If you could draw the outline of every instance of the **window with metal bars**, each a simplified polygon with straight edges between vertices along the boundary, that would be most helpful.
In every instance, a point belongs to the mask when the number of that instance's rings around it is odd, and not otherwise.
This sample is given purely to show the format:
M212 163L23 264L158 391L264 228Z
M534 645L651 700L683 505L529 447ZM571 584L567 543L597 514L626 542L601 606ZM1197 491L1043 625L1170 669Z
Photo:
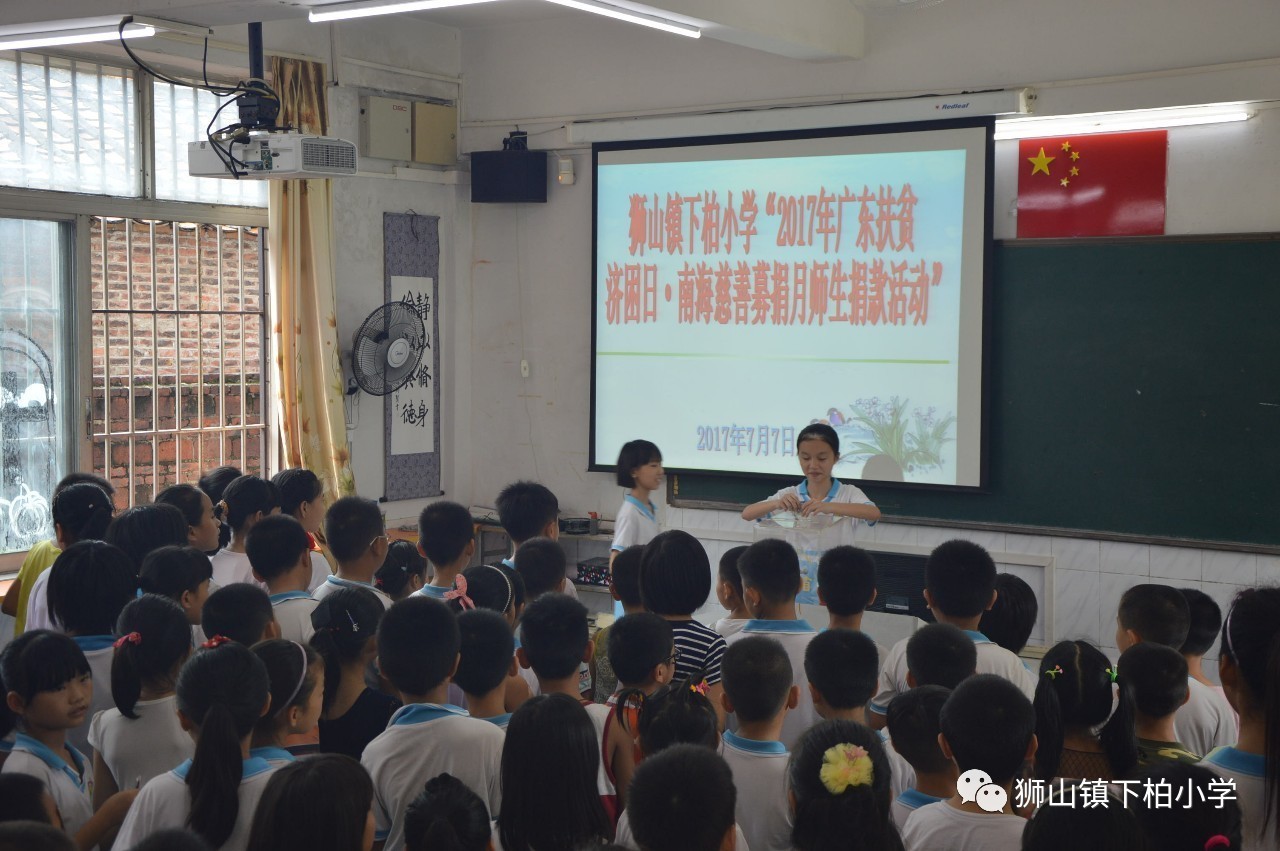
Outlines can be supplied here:
M92 361L89 427L93 469L108 477L116 488L118 506L146 503L171 483L195 482L203 472L226 463L247 473L262 474L268 456L265 313L262 277L263 233L262 228L96 217L91 220L91 272Z

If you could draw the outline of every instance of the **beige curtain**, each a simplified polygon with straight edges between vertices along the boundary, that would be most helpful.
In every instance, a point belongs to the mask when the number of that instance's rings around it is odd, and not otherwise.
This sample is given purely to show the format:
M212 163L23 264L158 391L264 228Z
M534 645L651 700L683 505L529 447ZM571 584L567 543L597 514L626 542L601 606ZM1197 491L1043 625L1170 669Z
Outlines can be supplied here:
M327 180L269 181L269 261L276 350L276 399L285 466L310 468L325 484L327 502L355 492L343 407L343 384L337 328L331 182ZM306 132L323 134L328 128L324 65L278 57L271 57L271 84L282 100L278 123Z

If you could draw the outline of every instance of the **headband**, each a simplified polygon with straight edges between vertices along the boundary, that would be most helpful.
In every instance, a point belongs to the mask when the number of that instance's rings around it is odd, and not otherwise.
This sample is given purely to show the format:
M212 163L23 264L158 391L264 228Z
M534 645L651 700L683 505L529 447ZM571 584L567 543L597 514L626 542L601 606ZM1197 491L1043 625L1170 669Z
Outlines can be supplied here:
M284 702L283 707L289 707L298 695L302 687L305 682L309 667L305 648L296 642L289 642L299 649L302 657L302 666L299 678L288 699Z
M514 601L514 591L512 583L510 579L502 569L492 565L483 565L499 573L507 588L508 594L505 605L502 607L501 612L505 613Z
M1231 634L1231 623L1235 608L1233 604L1228 613L1224 626L1224 637L1226 642L1227 648L1231 655L1233 660L1238 661L1238 657L1234 650Z
M1231 848L1231 844L1230 840L1227 836L1220 834L1213 835L1205 842L1204 847L1205 851L1212 851L1217 848Z

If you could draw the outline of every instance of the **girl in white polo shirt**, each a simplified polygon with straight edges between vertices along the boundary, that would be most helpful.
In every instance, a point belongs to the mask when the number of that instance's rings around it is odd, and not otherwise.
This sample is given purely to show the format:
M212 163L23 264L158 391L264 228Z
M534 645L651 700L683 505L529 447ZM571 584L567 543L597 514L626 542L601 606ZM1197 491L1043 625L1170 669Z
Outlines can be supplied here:
M629 546L646 544L659 533L660 529L651 495L660 487L664 473L661 452L655 444L647 440L637 439L624 444L617 459L616 479L619 486L629 489L618 512L611 550L611 558Z

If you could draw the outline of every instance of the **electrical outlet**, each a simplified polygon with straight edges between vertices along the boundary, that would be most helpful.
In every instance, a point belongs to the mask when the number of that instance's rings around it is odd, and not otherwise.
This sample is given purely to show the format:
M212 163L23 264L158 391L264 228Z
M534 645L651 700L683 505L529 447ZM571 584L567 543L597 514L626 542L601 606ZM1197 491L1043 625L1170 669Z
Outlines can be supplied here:
M520 373L523 378L528 378L530 375L530 365L527 359L522 359L520 363Z

